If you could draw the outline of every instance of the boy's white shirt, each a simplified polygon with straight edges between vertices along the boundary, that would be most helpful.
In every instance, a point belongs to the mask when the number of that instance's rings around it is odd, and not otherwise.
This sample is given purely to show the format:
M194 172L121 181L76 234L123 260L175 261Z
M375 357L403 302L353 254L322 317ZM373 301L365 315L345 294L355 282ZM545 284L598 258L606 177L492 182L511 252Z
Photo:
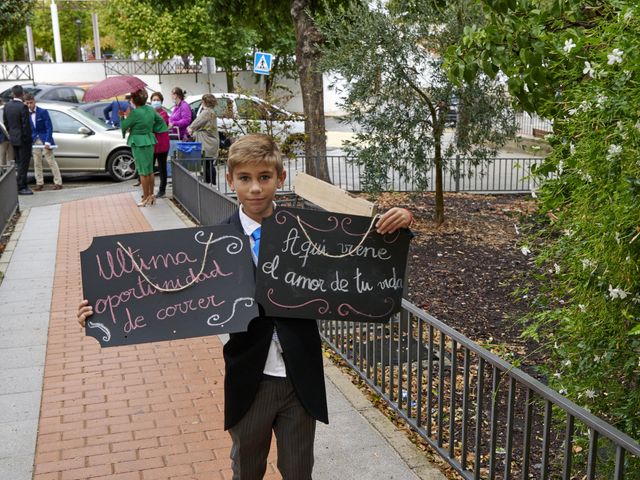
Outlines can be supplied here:
M286 369L283 357L278 342L276 341L277 335L274 328L274 336L272 338L268 354L263 371L263 373L271 376L286 377ZM256 265L258 260L253 251L253 248L255 241L251 235L255 230L261 226L260 224L249 217L244 213L242 205L240 205L239 212L240 221L245 234L249 236L250 240L253 260Z

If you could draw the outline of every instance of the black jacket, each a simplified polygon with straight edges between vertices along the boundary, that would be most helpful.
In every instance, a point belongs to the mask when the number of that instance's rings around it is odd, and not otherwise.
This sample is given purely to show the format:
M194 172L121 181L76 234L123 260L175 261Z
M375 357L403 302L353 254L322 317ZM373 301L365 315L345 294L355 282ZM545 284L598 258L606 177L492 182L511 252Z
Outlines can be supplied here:
M225 371L225 430L234 426L248 410L256 395L261 380L275 325L282 348L287 374L301 403L310 415L320 421L328 424L328 417L322 358L321 343L316 320L304 319L280 318L260 316L251 321L247 332L230 334L230 339L224 347ZM222 223L233 225L244 234L238 211Z
M23 102L16 100L12 100L4 105L3 122L8 132L10 143L14 146L32 146L32 133L28 107Z

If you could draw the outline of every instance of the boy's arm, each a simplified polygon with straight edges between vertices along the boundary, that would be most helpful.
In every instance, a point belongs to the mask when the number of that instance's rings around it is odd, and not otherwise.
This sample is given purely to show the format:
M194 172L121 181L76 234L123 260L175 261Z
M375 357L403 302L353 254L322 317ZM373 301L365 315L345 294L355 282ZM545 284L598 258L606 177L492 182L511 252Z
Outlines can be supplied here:
M413 223L413 215L409 210L397 207L393 207L382 215L378 220L375 225L377 233L382 234L391 233L400 228L407 228Z

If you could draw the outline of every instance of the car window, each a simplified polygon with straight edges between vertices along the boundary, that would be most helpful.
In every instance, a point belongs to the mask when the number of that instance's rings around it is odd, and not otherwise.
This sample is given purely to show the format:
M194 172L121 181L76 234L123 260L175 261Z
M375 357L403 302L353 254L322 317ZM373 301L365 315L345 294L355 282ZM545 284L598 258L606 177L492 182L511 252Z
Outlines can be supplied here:
M84 126L83 124L65 113L59 111L53 110L49 110L49 112L51 119L54 133L71 133L76 134L78 133L78 129Z
M84 96L85 92L83 89L74 87L72 89L75 100L74 103L81 103Z
M56 88L44 93L41 98L44 100L60 101L74 103L79 103L75 90L72 88L62 87L64 88Z
M214 108L215 113L218 118L233 118L233 108L231 100L227 98L216 98L217 102Z
M190 107L192 111L192 118L195 118L197 115L200 109L202 102L202 100L196 100L190 104Z
M243 119L260 120L266 120L268 117L268 113L265 107L259 103L253 100L249 99L237 98L236 103L239 118Z

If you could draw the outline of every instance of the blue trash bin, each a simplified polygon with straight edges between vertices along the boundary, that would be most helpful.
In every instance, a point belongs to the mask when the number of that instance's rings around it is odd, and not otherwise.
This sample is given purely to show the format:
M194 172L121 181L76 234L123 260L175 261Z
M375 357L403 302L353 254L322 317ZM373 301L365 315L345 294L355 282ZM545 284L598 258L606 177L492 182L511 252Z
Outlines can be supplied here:
M201 142L176 142L175 146L177 155L177 160L190 171L196 172L200 172L201 168L202 146Z

